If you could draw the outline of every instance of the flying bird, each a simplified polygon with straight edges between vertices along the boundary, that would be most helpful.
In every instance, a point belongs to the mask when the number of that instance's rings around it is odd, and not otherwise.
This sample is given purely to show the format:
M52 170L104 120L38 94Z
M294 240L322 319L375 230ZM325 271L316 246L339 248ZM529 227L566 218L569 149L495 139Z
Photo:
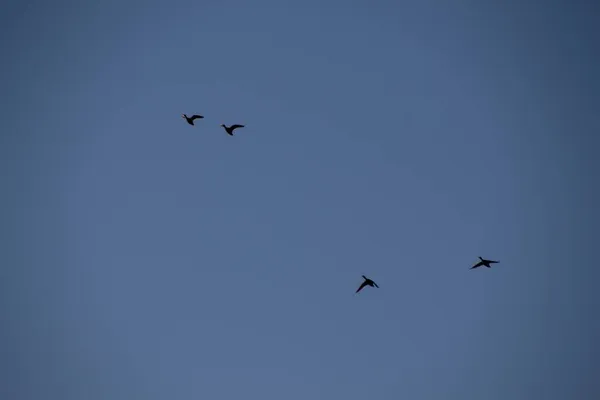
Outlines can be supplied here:
M491 264L499 263L499 261L495 261L483 259L482 257L477 257L481 260L479 262L469 269L474 269L482 266L486 266L487 268L491 268Z
M379 286L372 280L362 275L362 276L364 279L364 281L356 291L355 293L357 293L363 289L366 286L374 287L379 288Z
M194 124L194 120L196 119L200 119L205 118L201 115L193 115L190 117L189 118L186 114L182 114L182 118L184 118L188 123L189 124L193 126Z
M233 126L228 127L224 124L221 125L230 136L233 136L233 131L238 128L242 128L245 126L243 125L237 124L231 125Z

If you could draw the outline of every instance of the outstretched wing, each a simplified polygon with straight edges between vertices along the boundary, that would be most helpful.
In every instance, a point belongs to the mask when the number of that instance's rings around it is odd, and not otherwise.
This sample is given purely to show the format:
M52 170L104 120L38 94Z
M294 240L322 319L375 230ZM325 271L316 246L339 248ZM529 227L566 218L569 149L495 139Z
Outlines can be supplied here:
M489 260L489 263L493 263L491 264L495 263L499 263L499 261L495 261Z
M474 269L479 267L485 265L483 261L481 261L479 262L469 269Z
M355 293L357 293L363 289L367 284L367 283L365 280L356 291Z
M244 126L245 125L235 124L230 127L230 128L232 131L238 128L243 128Z
M189 118L192 120L204 118L202 115L194 115Z
M379 287L374 281L373 283L376 288L380 288Z

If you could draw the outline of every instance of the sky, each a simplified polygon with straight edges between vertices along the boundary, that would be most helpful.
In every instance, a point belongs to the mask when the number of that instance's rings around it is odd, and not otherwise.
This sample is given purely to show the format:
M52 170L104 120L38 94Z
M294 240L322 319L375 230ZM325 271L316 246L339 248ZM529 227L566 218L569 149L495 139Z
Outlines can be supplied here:
M596 250L598 246L598 172L600 82L597 43L600 6L590 1L479 0L313 1L20 1L8 0L1 11L0 159L3 194L0 199L0 398L15 400L303 399L520 400L599 399L600 362ZM470 269L479 256L501 261L491 268ZM365 274L381 286L355 293ZM192 128L181 117L182 113L205 115ZM219 125L245 124L230 138Z

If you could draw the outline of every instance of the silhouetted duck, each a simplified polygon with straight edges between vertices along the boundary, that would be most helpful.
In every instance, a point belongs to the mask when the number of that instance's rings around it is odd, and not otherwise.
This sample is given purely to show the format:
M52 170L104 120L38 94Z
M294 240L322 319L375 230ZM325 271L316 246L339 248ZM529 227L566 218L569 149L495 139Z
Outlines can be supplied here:
M196 119L200 119L205 118L201 115L193 115L190 117L189 118L186 114L182 114L182 118L186 119L187 123L193 126L194 124L194 120Z
M220 125L224 128L229 135L233 136L233 131L238 128L243 128L244 126L245 125L236 124L229 127L228 127L224 124Z
M364 279L364 281L360 286L355 293L357 293L360 291L366 286L374 287L379 288L379 286L372 280L363 275L362 276Z
M474 269L482 266L486 266L487 268L491 268L491 264L499 263L499 261L495 261L483 259L482 257L478 257L480 260L480 262L479 262L469 269Z

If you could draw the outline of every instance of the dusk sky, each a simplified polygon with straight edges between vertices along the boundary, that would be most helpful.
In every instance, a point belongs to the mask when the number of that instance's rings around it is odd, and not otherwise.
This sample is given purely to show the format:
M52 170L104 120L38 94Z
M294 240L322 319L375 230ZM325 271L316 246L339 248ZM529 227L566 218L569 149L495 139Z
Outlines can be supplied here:
M190 1L5 1L1 7L0 156L2 171L0 301L0 400L365 400L595 400L600 398L600 334L598 272L600 109L600 5L590 1L399 0L395 1ZM480 257L501 261L490 268L469 269ZM379 284L355 294L364 274ZM181 117L181 113L205 115L191 127ZM219 125L244 124L231 138Z

